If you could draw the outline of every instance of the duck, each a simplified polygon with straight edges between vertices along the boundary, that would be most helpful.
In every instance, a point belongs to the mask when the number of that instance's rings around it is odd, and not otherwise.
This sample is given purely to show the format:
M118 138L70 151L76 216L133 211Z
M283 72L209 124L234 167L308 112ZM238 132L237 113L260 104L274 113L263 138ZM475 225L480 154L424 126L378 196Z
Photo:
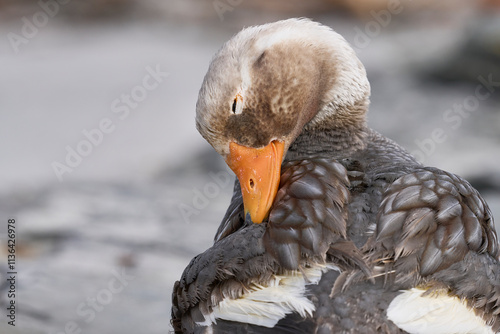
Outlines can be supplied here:
M243 29L223 45L212 60L202 84L196 106L196 128L236 175L232 199L216 233L213 246L192 259L172 290L172 322L175 333L500 333L500 251L491 211L481 195L463 178L437 168L424 166L398 144L368 127L366 117L369 106L370 86L364 67L347 41L329 27L305 18L294 18Z

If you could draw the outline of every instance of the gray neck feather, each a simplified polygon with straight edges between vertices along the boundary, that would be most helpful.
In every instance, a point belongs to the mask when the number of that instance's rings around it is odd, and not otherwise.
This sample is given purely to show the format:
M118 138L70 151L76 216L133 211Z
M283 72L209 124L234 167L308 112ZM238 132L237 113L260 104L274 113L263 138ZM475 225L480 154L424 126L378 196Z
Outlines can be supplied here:
M367 128L365 115L369 104L368 97L352 106L348 107L338 107L332 112L328 118L314 120L305 125L302 131L289 148L286 158L288 160L327 156L337 158L344 158L350 156L356 152L366 148L367 140L370 130Z

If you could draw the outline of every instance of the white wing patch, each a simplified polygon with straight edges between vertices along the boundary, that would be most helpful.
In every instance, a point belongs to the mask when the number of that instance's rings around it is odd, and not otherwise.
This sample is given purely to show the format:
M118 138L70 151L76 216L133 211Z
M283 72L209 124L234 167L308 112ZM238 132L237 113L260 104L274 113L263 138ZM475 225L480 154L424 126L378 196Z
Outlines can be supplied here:
M318 284L323 273L331 269L340 271L337 267L332 266L316 265L315 267L304 269L303 273L299 271L293 271L286 275L275 275L265 286L255 284L249 287L248 292L238 299L231 299L227 298L213 308L213 312L205 316L205 321L196 323L202 326L209 326L213 323L215 324L217 319L240 322L272 328L283 318L288 314L295 312L301 315L302 317L311 316L315 310L315 305L306 297L306 286L312 284Z
M387 317L402 329L413 334L494 334L492 328L486 324L484 320L478 316L458 297L450 296L444 293L435 295L421 296L426 290L414 288L405 291L394 299L389 306L387 310Z

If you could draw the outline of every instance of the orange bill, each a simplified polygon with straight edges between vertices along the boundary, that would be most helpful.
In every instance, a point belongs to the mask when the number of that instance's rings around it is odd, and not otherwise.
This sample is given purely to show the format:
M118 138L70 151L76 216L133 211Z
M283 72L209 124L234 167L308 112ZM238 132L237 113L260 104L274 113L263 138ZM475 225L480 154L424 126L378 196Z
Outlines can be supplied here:
M276 140L264 147L256 149L240 145L233 142L230 143L230 154L226 159L226 163L235 173L239 180L242 192L245 212L245 215L249 213L253 223L261 223L268 216L269 211L277 193L280 179L281 165L284 149L284 143Z

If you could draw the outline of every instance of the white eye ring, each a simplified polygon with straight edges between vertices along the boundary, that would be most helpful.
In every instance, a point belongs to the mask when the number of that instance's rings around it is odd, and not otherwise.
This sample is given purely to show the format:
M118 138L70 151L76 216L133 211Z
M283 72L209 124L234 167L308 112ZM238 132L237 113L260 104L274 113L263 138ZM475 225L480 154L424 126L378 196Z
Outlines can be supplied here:
M235 97L232 104L232 113L237 115L242 113L243 109L243 98L241 94L239 92Z

